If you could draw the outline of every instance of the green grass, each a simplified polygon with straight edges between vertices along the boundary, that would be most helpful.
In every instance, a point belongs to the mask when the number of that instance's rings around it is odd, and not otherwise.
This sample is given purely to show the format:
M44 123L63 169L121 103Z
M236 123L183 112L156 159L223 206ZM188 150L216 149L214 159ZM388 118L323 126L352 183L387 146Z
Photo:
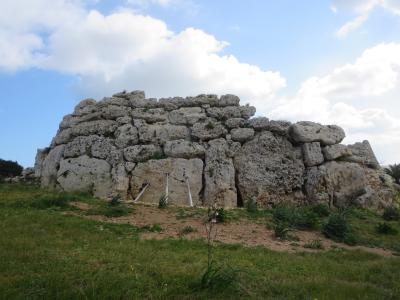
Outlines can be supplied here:
M30 205L43 195L50 198L59 194L28 186L0 185L0 294L3 299L241 299L400 299L400 257L386 258L359 251L347 251L338 249L317 253L279 253L260 247L252 248L216 243L213 261L240 271L235 274L233 282L222 289L201 288L201 279L207 268L207 248L202 240L190 241L184 239L140 240L142 229L134 226L105 223L65 214L69 206L52 206L39 208ZM88 195L68 194L71 198L90 203L97 203L98 199L91 199ZM349 220L356 226L366 226L358 216L352 215ZM374 238L385 244L390 237L374 234ZM371 224L371 229L362 228L364 232L375 233L375 224ZM382 221L381 216L373 214L373 223Z

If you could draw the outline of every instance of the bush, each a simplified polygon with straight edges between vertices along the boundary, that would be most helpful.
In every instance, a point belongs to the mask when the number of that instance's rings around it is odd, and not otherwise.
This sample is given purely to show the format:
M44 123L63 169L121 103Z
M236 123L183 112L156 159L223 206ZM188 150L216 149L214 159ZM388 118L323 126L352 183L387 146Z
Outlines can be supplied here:
M397 184L400 184L400 164L392 164L394 165L389 165L386 169L385 167L385 171L388 175L392 176Z
M250 213L252 213L257 212L258 208L257 207L257 203L254 199L250 198L246 203L246 210Z
M323 226L322 233L327 237L335 240L342 241L345 239L346 235L349 231L349 226L347 221L345 217L342 213L335 213L337 214L332 214L329 218L326 224Z
M165 194L162 194L159 199L159 201L158 208L163 209L167 207L167 205L168 207L167 198Z
M394 228L389 224L390 223L384 222L379 224L378 224L376 228L376 231L381 234L391 235L395 235L399 232Z
M284 223L291 227L301 229L312 229L317 227L319 220L318 215L309 207L297 207L285 205L275 207L273 211L273 216L275 223L283 222Z
M220 208L216 210L215 219L216 217L216 222L219 223L224 223L226 220L227 215L224 209L225 208Z
M282 222L279 222L274 225L274 234L276 238L280 239L285 240L289 239L290 228L286 223Z
M324 204L316 204L311 206L311 210L320 217L326 217L330 215L330 210L328 206Z
M304 248L315 249L324 249L323 245L321 240L317 239L316 240L312 240L312 241L308 243L303 246Z
M16 162L12 161L8 161L1 159L0 160L0 178L3 177L9 177L20 176L23 170L23 167Z
M119 195L115 196L110 200L109 205L112 206L116 206L120 204L121 202L121 197L122 196Z
M384 211L382 216L384 220L389 221L396 220L400 220L400 210L397 208L393 206L389 206L391 207L386 207Z
M197 230L191 226L186 226L180 231L180 235L184 235L189 234L195 232L197 232Z

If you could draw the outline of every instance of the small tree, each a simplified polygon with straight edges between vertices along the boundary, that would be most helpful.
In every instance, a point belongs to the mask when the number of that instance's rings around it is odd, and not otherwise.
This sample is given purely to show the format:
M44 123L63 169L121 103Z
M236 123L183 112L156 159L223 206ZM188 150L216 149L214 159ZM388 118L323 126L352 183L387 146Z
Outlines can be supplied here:
M0 177L9 177L20 176L23 170L23 167L16 162L12 161L8 161L1 159L0 160Z
M400 164L392 164L394 165L389 165L386 169L385 167L385 172L394 178L396 183L399 184L400 184Z

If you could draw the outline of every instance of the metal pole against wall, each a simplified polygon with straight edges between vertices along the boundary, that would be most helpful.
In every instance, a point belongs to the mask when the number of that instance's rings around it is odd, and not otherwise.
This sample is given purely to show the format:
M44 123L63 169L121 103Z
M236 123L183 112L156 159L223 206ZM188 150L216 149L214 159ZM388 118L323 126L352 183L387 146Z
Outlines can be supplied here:
M169 173L166 173L166 183L165 198L165 202L168 203L169 193Z

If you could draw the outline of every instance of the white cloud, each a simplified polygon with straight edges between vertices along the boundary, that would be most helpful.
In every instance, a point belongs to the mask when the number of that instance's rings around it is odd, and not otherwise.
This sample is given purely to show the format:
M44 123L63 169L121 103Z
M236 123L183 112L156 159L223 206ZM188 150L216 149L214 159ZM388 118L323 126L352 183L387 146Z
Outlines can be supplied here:
M391 13L400 16L400 0L334 0L330 8L336 13L341 10L349 10L354 12L358 15L354 19L344 24L336 33L339 38L343 38L347 36L350 32L360 27L368 18L370 13L376 8L381 7Z
M400 91L400 44L390 43L378 45L363 52L361 56L353 63L336 68L328 75L321 77L314 77L304 81L298 92L292 97L285 98L284 103L276 107L271 115L276 118L288 118L292 120L306 119L326 123L339 124L345 128L348 135L346 142L353 142L363 139L370 139L374 147L378 149L378 156L383 161L390 162L399 161L398 150L400 146L400 107L399 103Z
M54 70L79 76L80 80L79 88L85 96L101 97L122 90L144 89L150 97L195 95L201 93L233 93L241 96L243 102L249 102L257 107L258 112L272 118L296 120L312 120L324 123L336 123L344 127L348 134L347 142L370 139L380 158L386 162L394 162L399 159L396 149L400 148L400 51L400 44L382 44L366 50L354 62L335 68L328 75L306 79L293 97L282 97L277 94L286 86L286 79L278 72L263 70L257 66L244 63L231 55L223 55L222 51L228 44L199 29L188 28L180 32L172 32L163 21L122 9L106 16L96 10L88 11L80 1L54 0L50 1L40 0L15 0L12 4L0 2L0 69L15 70L32 67ZM25 17L2 18L16 13L25 6L31 8Z

